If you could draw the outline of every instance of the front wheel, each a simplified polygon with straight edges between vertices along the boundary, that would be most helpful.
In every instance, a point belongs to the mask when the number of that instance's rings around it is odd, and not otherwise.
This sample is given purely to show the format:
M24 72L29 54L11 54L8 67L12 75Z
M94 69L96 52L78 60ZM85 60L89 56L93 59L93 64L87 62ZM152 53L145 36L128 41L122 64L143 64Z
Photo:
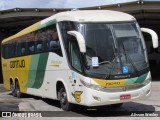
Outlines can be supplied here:
M67 111L71 110L72 106L72 104L68 102L67 95L66 91L64 87L61 87L60 90L60 104L62 109L66 111Z

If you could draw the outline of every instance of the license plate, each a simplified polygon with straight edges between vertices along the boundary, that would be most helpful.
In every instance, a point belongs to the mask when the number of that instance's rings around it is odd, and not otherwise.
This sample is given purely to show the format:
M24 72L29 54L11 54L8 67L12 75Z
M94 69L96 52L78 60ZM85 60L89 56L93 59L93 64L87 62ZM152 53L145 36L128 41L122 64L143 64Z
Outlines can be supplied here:
M124 95L120 95L120 100L122 100L131 99L131 95L130 94L126 94Z

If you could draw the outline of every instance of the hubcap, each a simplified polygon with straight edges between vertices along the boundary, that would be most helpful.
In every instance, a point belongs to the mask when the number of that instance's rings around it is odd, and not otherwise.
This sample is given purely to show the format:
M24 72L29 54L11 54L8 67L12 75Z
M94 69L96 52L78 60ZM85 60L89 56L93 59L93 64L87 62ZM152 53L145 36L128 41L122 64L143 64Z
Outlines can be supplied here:
M17 90L17 94L18 96L20 92L18 88Z
M66 104L67 98L66 92L62 92L61 97L61 102L64 106Z
M16 93L18 97L20 94L20 92L19 85L16 85Z
M14 85L12 83L11 85L11 91L15 90L14 89Z

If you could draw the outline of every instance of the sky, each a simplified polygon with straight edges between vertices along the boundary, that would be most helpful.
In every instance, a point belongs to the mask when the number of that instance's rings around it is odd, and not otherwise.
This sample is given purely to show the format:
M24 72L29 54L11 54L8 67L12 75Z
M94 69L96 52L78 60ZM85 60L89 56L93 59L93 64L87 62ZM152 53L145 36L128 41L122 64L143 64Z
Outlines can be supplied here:
M0 0L0 10L10 9L15 8L77 8L93 6L105 5L117 3L126 2L137 1L135 0Z

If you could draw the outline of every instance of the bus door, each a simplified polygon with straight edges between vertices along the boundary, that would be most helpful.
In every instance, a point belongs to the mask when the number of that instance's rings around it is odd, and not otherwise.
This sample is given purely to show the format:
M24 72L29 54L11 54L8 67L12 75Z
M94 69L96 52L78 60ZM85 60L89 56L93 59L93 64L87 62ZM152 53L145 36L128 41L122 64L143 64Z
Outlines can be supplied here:
M71 80L70 82L72 87L71 89L73 98L72 96L72 99L75 99L76 102L79 103L81 102L81 94L83 93L82 84L81 85L80 78L82 77L80 73L82 73L82 70L80 57L80 53L78 44L76 40L70 40L70 61L72 69L70 75L71 73L70 77L71 75Z

